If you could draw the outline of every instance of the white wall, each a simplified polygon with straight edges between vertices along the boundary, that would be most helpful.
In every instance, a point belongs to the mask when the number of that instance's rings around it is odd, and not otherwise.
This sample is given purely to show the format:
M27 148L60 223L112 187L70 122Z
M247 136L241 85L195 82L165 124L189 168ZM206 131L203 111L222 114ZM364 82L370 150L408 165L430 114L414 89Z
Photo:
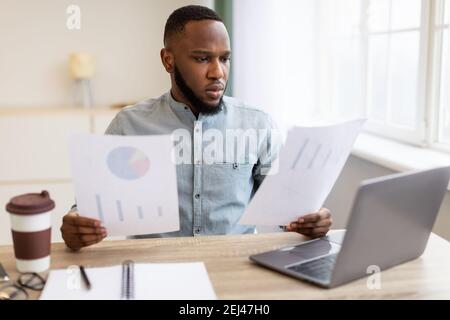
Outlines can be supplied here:
M74 132L81 133L93 133L100 134L104 133L108 125L116 114L117 110L78 110L49 108L45 109L33 108L23 110L19 108L5 111L0 108L0 146L2 154L0 158L0 245L12 243L10 228L10 216L5 207L12 197L27 193L39 193L43 190L47 190L56 205L51 214L52 218L52 242L61 242L62 238L59 230L63 217L74 203L75 198L71 176L67 144L67 137Z
M315 43L315 0L284 0L280 6L280 1L266 0L235 1L233 8L233 24L234 28L233 39L233 95L249 104L260 108L269 113L283 131L292 124L293 119L303 119L303 115L315 110L315 57L317 53ZM286 30L295 30L295 39L289 38L286 34ZM287 7L297 9L289 11ZM291 90L294 85L296 90Z
M214 0L128 0L13 0L0 0L0 151L0 245L11 243L9 214L3 209L11 197L25 193L48 190L57 204L52 216L52 241L62 241L59 229L62 217L74 202L74 196L67 157L66 138L70 132L88 132L103 133L117 110L96 110L92 115L86 110L74 110L62 108L70 104L71 84L68 67L68 57L71 52L85 51L95 54L97 61L97 73L93 80L94 98L98 106L107 106L114 103L131 102L152 97L156 97L170 89L169 77L161 65L159 54L162 44L164 26L167 18L173 10L188 4L199 4L212 7ZM81 31L69 31L66 27L66 9L70 3L81 7ZM56 111L50 107L60 107Z
M97 61L97 73L93 81L94 99L96 105L107 106L114 103L130 102L160 95L169 89L169 78L161 64L159 54L161 48L165 22L170 13L177 8L189 4L213 5L213 0L127 0L41 0L37 1L23 0L0 0L0 107L42 107L65 106L70 104L72 85L68 70L68 57L71 52L86 51L95 54ZM67 15L66 10L71 3L81 7L81 31L69 31L66 26Z

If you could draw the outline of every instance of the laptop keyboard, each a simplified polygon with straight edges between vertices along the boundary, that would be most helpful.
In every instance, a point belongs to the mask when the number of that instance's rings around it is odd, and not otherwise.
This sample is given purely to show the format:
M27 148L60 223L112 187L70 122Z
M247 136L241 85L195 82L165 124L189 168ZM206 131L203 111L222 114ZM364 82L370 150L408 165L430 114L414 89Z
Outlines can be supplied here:
M337 254L331 254L318 259L313 260L295 265L288 267L287 269L319 280L325 282L330 282L331 273L337 256Z

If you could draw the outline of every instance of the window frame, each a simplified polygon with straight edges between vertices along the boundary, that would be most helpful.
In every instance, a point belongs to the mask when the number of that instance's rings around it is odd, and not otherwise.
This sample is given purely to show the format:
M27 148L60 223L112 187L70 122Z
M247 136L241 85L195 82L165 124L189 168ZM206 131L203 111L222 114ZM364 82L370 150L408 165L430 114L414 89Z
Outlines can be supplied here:
M368 11L369 5L369 0L364 0L362 8L362 15L361 32L363 39L362 43L364 55L364 88L365 86L363 113L368 120L365 127L366 132L394 140L424 147L429 146L426 139L427 135L427 114L429 113L427 99L428 68L430 45L429 31L430 17L430 7L432 0L421 0L421 9L420 26L417 28L409 28L393 30L369 32L367 25L367 15L364 13ZM391 123L387 123L379 122L369 117L369 103L368 86L369 76L368 72L369 52L369 39L370 35L385 34L391 35L403 32L414 31L419 31L419 47L416 91L417 97L417 122L415 128L409 128Z
M440 151L450 153L450 143L445 143L440 141L440 132L443 125L444 111L440 104L440 98L441 76L442 72L446 72L442 68L442 60L443 36L439 36L438 32L442 32L442 30L447 29L447 36L450 37L450 24L445 24L444 17L444 4L445 0L430 0L432 9L431 11L430 26L430 36L432 40L430 47L432 57L429 65L430 73L430 88L429 93L430 93L428 114L430 126L428 136L428 143L431 148ZM448 1L446 5L450 5L450 1Z

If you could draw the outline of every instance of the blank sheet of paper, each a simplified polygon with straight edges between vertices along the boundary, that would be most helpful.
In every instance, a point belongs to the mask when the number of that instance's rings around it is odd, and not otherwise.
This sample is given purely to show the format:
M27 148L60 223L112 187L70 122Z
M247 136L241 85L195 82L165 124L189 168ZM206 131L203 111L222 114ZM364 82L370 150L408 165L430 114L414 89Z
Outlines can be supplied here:
M217 299L203 262L194 262L192 263L165 263L145 264L135 263L134 268L135 300L162 300ZM122 265L109 267L95 268L86 268L86 272L91 283L90 291L84 285L78 267L74 266L67 269L51 270L48 277L47 282L40 298L42 300L117 300L121 299Z

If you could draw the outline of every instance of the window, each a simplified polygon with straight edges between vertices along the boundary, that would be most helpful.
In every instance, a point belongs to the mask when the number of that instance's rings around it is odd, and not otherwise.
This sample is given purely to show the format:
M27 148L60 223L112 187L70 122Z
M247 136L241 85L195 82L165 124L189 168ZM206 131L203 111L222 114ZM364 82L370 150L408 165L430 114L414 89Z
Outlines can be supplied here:
M369 119L365 130L375 134L410 143L450 151L450 0L311 0L295 1L248 0L234 2L233 12L234 38L234 79L233 92L237 97L262 106L284 125L303 123L305 119L344 118L365 117Z

